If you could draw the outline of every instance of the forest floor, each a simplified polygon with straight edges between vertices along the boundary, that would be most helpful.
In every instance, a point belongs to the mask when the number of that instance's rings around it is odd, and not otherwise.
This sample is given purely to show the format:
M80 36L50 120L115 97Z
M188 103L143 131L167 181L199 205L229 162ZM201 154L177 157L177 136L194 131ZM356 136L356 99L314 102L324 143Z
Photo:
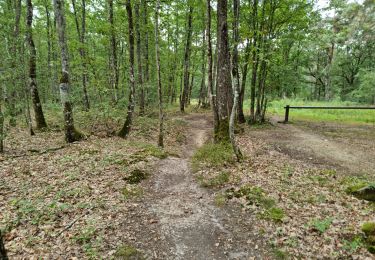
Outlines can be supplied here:
M131 136L126 141L113 135L119 127L117 120L96 120L83 116L91 123L77 121L82 124L84 132L92 134L84 141L68 145L63 143L61 131L53 121L51 131L39 132L31 138L23 128L12 128L8 134L5 154L0 157L0 228L6 229L5 243L11 258L63 258L182 259L264 259L297 257L308 258L327 258L348 257L356 259L372 258L362 241L361 224L366 221L374 220L375 206L346 194L345 189L350 185L365 182L374 182L375 134L373 126L301 121L286 125L275 123L277 118L262 126L241 126L238 140L245 157L244 162L236 163L231 152L211 144L212 121L209 113L193 113L185 115L170 113L166 119L165 151L154 147L157 133L157 116L136 118Z

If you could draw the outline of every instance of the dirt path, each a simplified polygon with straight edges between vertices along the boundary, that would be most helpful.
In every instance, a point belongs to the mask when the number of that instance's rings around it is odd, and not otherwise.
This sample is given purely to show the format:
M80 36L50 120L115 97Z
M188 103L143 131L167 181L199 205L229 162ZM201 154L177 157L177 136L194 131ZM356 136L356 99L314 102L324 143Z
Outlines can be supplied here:
M192 115L183 118L188 122L190 135L181 158L169 157L160 162L148 184L150 185L146 200L147 215L151 215L156 219L151 222L157 222L157 230L154 230L160 238L159 245L152 243L148 243L148 250L153 252L153 258L172 259L238 259L261 258L266 253L261 239L252 233L252 226L238 208L220 208L214 205L214 194L199 186L190 170L190 159L195 149L206 141L212 128L203 115Z
M271 123L277 128L261 133L257 133L266 140L274 144L276 148L296 158L325 166L331 166L345 171L349 171L350 174L373 173L375 168L375 143L373 139L365 140L366 144L364 147L355 143L360 136L357 133L359 129L358 126L353 126L342 128L338 125L337 126L331 125L331 131L341 131L338 135L345 135L345 140L332 138L331 136L324 135L324 131L319 126L319 124L310 125L298 124L278 124L277 121L281 119L275 117L271 119Z

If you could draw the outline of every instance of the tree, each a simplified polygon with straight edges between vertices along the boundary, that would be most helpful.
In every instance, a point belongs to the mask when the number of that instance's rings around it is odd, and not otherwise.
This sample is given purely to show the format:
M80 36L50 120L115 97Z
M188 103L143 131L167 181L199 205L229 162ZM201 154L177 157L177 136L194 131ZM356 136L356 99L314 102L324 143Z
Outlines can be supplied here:
M232 88L231 77L230 62L229 47L228 36L227 13L227 0L219 0L217 7L217 39L218 57L217 66L218 70L217 79L217 99L218 121L218 129L216 129L215 138L216 142L229 141L229 114L232 107Z
M163 129L163 98L162 94L161 75L160 64L159 43L159 14L160 0L157 0L156 4L155 15L155 50L156 56L157 76L158 93L159 103L159 129L158 142L158 146L163 147L164 145L163 138L164 140Z
M61 51L61 63L62 73L59 86L60 92L60 97L63 108L64 117L65 137L66 142L70 143L81 140L83 137L83 135L75 129L74 125L72 104L70 100L69 87L70 89L69 68L69 58L67 45L66 38L66 24L64 10L64 0L53 0L54 5L56 21L57 26L59 43Z
M110 63L111 72L110 75L110 84L112 88L112 99L114 103L117 103L118 99L118 92L119 72L118 68L117 49L117 45L116 38L114 21L113 0L108 0L109 17L110 29L110 59L109 57Z
M128 17L128 26L129 48L129 75L130 85L128 103L128 109L126 119L122 129L120 131L118 135L123 138L125 138L129 135L132 123L133 116L135 105L135 89L134 66L134 37L133 18L132 13L131 0L127 0L126 3L126 9Z
M239 79L238 62L238 54L239 32L239 18L240 4L239 0L233 0L233 11L234 15L233 24L233 44L232 67L233 83L234 95L233 104L230 116L229 125L229 135L233 150L239 162L242 158L242 154L237 144L236 143L234 131L234 127L236 114L240 91Z
M190 66L190 53L191 45L192 25L192 20L193 8L190 4L187 22L186 41L184 59L184 79L183 83L184 83L181 95L180 104L180 112L184 112L186 106L188 101L189 89L189 84L190 70L189 72Z
M31 94L31 97L33 105L34 113L36 124L36 128L39 129L46 128L47 126L43 112L42 105L39 96L36 79L36 50L33 38L32 31L33 9L32 2L31 0L27 0L27 40L29 47L29 86Z
M86 0L82 0L81 10L81 25L80 27L75 0L72 0L73 9L74 13L76 28L79 41L81 46L79 48L79 52L81 60L82 72L82 80L83 98L83 102L85 110L88 111L90 108L90 104L88 95L87 90L87 83L88 79L87 74L86 53L85 47L86 23Z
M214 131L215 135L218 132L219 128L219 118L218 111L217 109L215 96L213 90L213 62L212 51L211 30L211 5L210 0L207 0L206 7L206 23L207 29L206 27L207 45L207 53L208 57L207 58L208 62L207 66L208 80L207 84L208 94L209 99L211 108L213 113L214 123Z
M138 68L137 72L138 78L138 84L140 92L139 101L139 109L140 109L139 113L141 116L144 115L145 105L145 96L143 82L142 60L141 49L141 40L140 25L140 21L141 19L139 10L140 8L139 2L136 2L135 6L136 24L135 23L136 31L136 42L137 62Z
M8 258L6 250L4 245L2 232L0 229L0 259L3 260L8 260Z

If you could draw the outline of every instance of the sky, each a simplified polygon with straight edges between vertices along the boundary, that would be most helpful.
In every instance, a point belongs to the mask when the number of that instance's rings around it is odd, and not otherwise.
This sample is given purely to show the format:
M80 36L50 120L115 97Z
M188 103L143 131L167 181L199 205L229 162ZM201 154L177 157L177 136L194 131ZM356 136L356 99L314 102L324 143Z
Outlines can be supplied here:
M318 0L316 4L316 6L318 9L322 9L328 7L330 2L329 0ZM329 10L325 11L322 10L321 12L323 15L324 16L333 16L334 13L333 10ZM360 3L362 4L364 0L348 0L349 3L355 2Z

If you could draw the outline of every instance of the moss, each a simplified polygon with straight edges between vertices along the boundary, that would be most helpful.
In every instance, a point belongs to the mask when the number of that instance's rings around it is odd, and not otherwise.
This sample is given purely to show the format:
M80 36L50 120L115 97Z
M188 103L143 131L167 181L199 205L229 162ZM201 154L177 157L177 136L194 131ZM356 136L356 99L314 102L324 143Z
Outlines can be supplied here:
M262 216L263 218L271 220L275 222L281 222L284 217L285 217L285 213L284 213L283 209L276 207L271 207L262 214Z
M280 249L276 248L273 249L273 253L275 257L275 259L281 260L288 259L289 259L289 254L286 252Z
M204 145L198 149L193 156L192 161L192 167L195 172L204 166L213 167L221 167L227 164L231 164L235 162L235 160L231 146L227 143L222 143L214 144L210 143Z
M219 143L223 142L225 143L230 141L229 134L229 123L228 119L222 119L224 120L220 120L218 125L216 129L215 130L214 136L215 142Z
M229 178L230 176L228 172L220 172L218 175L212 178L208 179L204 179L204 176L202 175L201 174L198 178L202 186L208 188L212 188L221 186L229 181Z
M139 197L143 195L143 190L142 188L138 186L134 186L128 185L122 189L122 193L124 197L125 200L132 198Z
M375 246L371 246L371 245L367 247L367 249L371 254L375 254Z
M216 195L215 198L215 205L219 207L223 207L221 206L225 205L226 201L226 196L224 194L220 193Z
M367 183L362 182L364 183L359 183L349 186L345 189L345 192L349 194L353 194L359 190L367 186Z
M135 248L129 245L121 245L117 250L114 255L115 259L132 260L141 260L145 259L141 253Z
M132 171L129 176L124 179L130 184L137 184L141 182L143 180L147 179L148 175L146 172L139 169L136 169Z
M361 228L362 230L366 235L367 236L375 235L375 222L367 222L363 224Z

